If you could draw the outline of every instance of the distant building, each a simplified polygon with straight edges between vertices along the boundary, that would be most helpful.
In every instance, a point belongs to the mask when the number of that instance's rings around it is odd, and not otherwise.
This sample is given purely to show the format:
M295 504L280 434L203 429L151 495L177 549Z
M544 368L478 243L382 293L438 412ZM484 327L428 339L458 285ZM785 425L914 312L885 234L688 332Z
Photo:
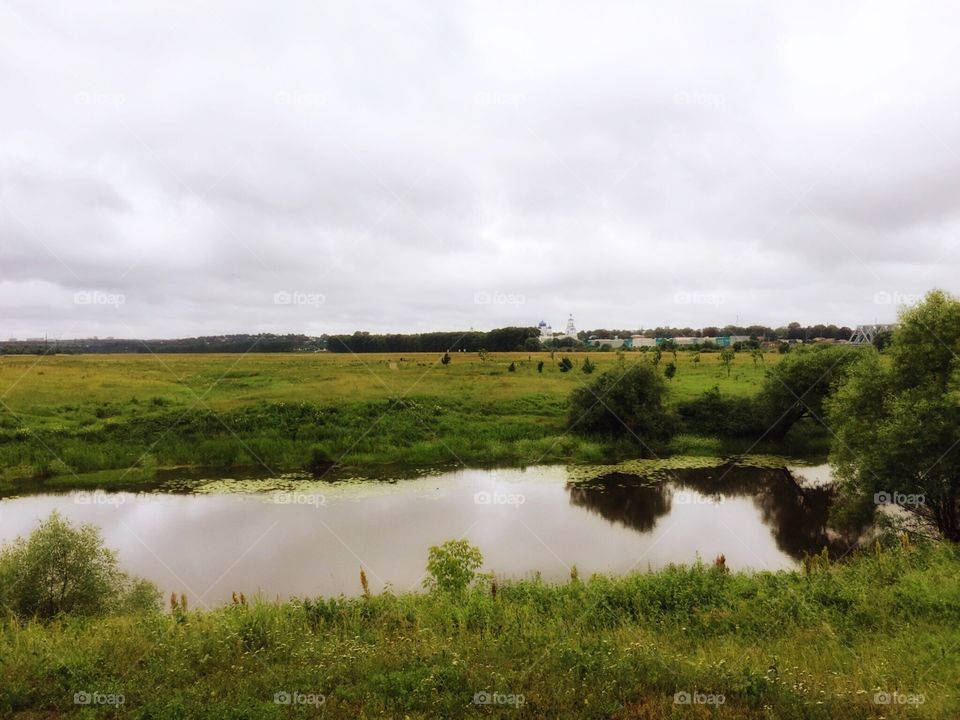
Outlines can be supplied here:
M593 336L586 342L590 346L600 348L607 346L613 349L631 349L633 346L633 338L620 338L618 335L613 338L600 338Z
M558 339L569 338L574 340L578 340L577 332L572 314L570 314L566 324L566 329L562 332L554 332L552 328L545 320L541 320L537 327L540 333L540 339L542 343L552 339Z

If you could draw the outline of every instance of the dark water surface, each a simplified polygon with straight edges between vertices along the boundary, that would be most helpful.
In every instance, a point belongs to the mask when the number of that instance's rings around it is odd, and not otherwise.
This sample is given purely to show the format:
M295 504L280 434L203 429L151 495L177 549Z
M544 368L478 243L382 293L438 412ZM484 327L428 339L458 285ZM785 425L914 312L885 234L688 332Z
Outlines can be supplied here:
M721 552L732 569L776 570L795 566L805 552L817 552L826 544L841 552L845 542L825 525L832 491L822 483L828 476L822 467L794 471L725 464L717 467L667 470L649 478L617 472L574 483L572 472L561 466L508 470L468 470L397 482L281 483L250 481L238 484L244 492L154 493L107 493L40 494L0 500L0 542L26 534L54 509L73 521L96 523L128 572L150 578L166 592L187 592L195 607L225 603L233 591L276 597L359 594L359 567L364 566L374 592L390 585L396 592L420 588L429 546L462 536L483 550L486 570L503 577L530 577L538 570L546 581L566 579L574 563L584 578L593 572L616 573L659 568L671 563L711 562Z

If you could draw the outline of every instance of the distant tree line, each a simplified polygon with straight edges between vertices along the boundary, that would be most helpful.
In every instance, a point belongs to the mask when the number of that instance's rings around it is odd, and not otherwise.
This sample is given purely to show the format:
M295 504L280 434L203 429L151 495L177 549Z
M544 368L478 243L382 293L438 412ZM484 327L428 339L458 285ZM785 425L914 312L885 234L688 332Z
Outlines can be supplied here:
M538 329L534 327L506 327L489 331L437 332L414 334L372 334L364 332L349 334L324 336L327 350L331 352L350 353L389 352L477 352L484 350L491 352L505 352L521 350L537 351L541 349Z
M153 339L149 340L102 338L70 340L21 340L0 342L0 354L71 354L94 353L263 353L307 351L323 349L323 339L299 334L276 335L272 334L237 334L229 335L174 339Z
M648 338L693 337L715 337L735 335L745 335L762 341L783 340L809 341L815 338L840 339L846 340L850 338L853 331L850 327L820 324L803 327L799 322L792 322L785 326L775 328L759 325L742 326L730 325L721 327L711 326L696 329L688 327L660 327L644 330L621 330L599 329L582 331L577 334L583 340L594 336L600 339L623 338L638 334Z
M403 334L375 334L360 332L313 337L302 334L239 334L171 339L133 339L97 338L66 340L45 340L41 339L0 341L0 354L159 353L267 353L327 351L343 353L396 352L477 352L482 349L492 352L525 351L532 352L544 349L574 349L583 347L582 341L594 336L602 340L639 334L648 337L716 337L730 335L747 335L760 341L783 340L811 340L815 338L850 339L851 328L832 325L803 326L795 322L776 329L760 325L693 328L658 327L651 330L599 329L579 332L578 338L560 337L541 342L539 330L534 327L505 327L487 331L456 331Z

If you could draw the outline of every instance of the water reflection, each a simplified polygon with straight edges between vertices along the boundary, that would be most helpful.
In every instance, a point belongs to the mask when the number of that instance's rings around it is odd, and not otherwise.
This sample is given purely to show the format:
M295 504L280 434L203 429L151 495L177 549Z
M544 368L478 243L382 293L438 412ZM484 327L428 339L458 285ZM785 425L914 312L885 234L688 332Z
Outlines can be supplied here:
M706 504L721 505L733 498L748 498L761 513L763 523L771 529L777 548L796 560L827 547L833 556L847 552L856 539L856 534L842 534L829 527L828 516L834 490L828 486L803 487L786 468L764 468L728 464L710 468L691 468L662 471L655 479L619 473L613 473L588 483L569 483L567 487L572 505L585 508L611 521L640 532L652 531L660 518L669 515L676 504Z

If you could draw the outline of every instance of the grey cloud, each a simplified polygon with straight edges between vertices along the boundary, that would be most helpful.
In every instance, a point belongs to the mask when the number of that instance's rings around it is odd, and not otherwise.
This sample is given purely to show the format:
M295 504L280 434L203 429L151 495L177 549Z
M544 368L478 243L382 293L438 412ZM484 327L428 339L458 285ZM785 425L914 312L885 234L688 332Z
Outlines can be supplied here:
M336 5L297 3L269 11L254 3L217 3L185 9L158 4L88 8L46 1L0 8L0 297L5 335L186 335L200 332L416 330L562 322L573 311L580 327L805 322L847 323L889 319L896 309L876 303L877 292L914 294L936 285L956 291L960 161L957 78L956 9L949 7L764 3L739 12L709 3L680 7L638 3L481 5L366 3ZM125 294L121 308L75 307L72 293L94 289ZM290 308L272 302L276 291L323 294L322 305ZM677 303L677 292L721 295L717 305ZM481 293L501 293L523 302L488 304L474 302Z

